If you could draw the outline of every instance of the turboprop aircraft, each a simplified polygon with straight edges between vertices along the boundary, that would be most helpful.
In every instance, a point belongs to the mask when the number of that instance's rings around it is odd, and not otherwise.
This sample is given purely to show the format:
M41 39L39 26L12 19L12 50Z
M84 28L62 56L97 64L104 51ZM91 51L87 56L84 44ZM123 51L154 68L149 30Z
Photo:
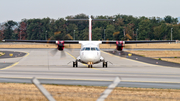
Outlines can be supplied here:
M102 21L107 20L112 21L110 20L114 21L114 19L91 19L91 16L89 16L89 19L67 19L67 21L85 21L89 20L89 40L87 41L69 40L3 40L1 41L8 42L27 42L44 43L49 43L56 44L59 51L63 51L65 46L63 45L66 44L81 44L80 54L73 63L73 67L78 67L78 62L85 63L83 64L88 64L88 68L92 68L92 65L95 64L102 62L102 66L103 68L108 66L107 61L104 60L106 59L102 57L101 54L99 46L99 44L112 44L116 45L116 50L121 51L122 51L125 44L130 44L147 43L155 43L170 42L174 42L176 41L171 41L167 40L163 41L92 41L92 21Z

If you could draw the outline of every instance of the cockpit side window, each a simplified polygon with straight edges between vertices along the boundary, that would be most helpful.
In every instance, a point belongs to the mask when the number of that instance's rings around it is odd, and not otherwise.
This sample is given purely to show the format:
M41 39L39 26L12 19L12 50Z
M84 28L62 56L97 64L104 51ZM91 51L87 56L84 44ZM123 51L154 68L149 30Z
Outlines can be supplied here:
M96 47L96 50L99 51L99 48Z
M85 47L80 50L82 51L86 50L85 49Z

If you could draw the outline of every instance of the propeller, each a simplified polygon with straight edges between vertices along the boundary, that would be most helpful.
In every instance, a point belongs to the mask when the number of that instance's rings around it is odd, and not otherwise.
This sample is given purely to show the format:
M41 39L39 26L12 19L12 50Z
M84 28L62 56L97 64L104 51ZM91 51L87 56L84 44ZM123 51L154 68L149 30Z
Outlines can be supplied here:
M131 45L125 45L117 44L119 45L115 44L111 44L115 46L123 47L124 48L121 50L118 50L116 49L112 52L118 54L116 53L117 51L119 55L120 55L124 57L125 57L129 54L127 52L130 52L133 50L133 46ZM123 49L128 49L126 50L128 51L126 52L123 50ZM120 47L119 49L121 49Z
M59 50L56 48L51 51L50 52L53 57Z
M53 56L59 51L60 51L60 58L62 58L66 57L66 54L64 50L57 50L59 49L57 48L56 48L51 51L50 52L51 56ZM73 47L70 45L65 45L64 48L65 48L72 52L73 51ZM56 46L57 46L57 45L56 44Z
M65 51L61 51L60 59L61 58L67 57L66 56Z

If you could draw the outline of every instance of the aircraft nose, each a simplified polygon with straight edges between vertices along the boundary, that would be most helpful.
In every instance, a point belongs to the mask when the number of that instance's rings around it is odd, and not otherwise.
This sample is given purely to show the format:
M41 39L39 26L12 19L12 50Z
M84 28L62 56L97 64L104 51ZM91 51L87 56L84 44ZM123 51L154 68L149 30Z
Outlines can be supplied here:
M93 56L95 55L90 54L89 53L86 57L87 60L92 61L93 61L95 57Z

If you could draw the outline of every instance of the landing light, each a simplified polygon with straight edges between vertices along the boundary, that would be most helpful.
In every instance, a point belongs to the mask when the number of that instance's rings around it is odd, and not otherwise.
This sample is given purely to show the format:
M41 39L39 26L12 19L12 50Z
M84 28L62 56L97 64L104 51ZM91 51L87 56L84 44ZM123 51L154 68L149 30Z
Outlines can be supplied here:
M94 64L92 62L88 62L88 65Z

